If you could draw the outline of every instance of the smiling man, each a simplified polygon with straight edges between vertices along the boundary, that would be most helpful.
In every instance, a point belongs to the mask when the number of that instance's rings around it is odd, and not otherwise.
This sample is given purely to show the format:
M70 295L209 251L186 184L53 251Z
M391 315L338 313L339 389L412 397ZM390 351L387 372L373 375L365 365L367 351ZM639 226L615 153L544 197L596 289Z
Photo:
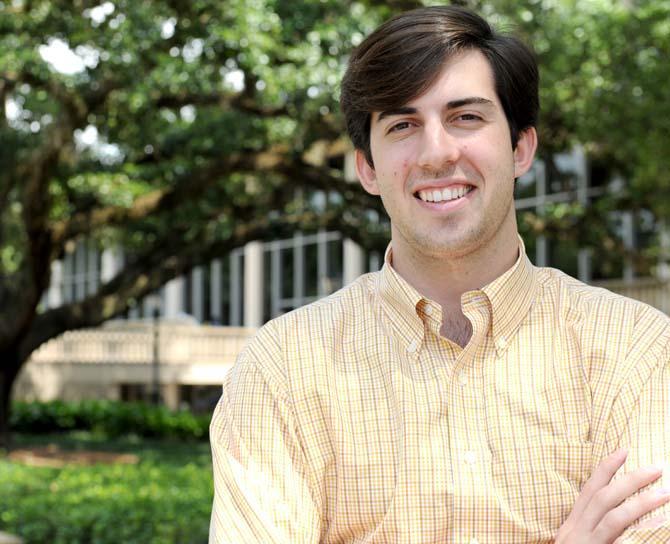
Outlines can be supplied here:
M381 197L391 220L392 238L382 271L364 276L332 296L267 323L245 349L227 378L211 427L215 482L210 542L355 543L557 543L670 542L670 525L665 518L670 491L662 485L662 465L670 450L670 426L667 415L670 398L670 319L647 306L585 285L555 270L533 267L517 233L513 195L514 181L530 169L537 145L538 73L533 55L519 40L496 33L479 16L457 7L434 7L408 12L383 24L354 51L342 85L342 108L355 149L358 176L365 190Z

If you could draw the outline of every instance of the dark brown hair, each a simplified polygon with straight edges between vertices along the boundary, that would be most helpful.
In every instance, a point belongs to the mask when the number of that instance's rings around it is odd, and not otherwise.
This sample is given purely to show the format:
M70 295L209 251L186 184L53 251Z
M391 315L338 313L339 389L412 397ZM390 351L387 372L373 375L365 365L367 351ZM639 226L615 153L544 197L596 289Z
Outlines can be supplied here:
M455 6L437 6L412 10L399 15L384 23L362 42L352 53L347 70L342 81L340 102L349 135L355 147L363 151L369 164L373 165L370 147L370 121L372 112L398 108L424 93L438 77L446 61L454 55L465 50L480 50L492 67L497 95L503 107L510 129L512 145L515 149L520 131L536 125L539 106L538 88L539 78L535 56L525 44L513 37L497 33L483 18L469 10Z

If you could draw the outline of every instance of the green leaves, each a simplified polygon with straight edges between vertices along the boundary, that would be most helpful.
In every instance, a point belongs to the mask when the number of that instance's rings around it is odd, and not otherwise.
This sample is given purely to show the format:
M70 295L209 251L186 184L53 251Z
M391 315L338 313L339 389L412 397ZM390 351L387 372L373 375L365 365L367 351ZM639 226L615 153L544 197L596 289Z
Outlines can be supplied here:
M0 499L0 529L21 536L27 544L83 544L87 543L114 544L121 542L132 544L149 544L206 543L213 490L208 444L190 444L186 447L178 442L154 442L120 439L110 442L101 442L85 436L76 441L64 436L42 436L38 440L42 445L46 439L64 449L79 448L137 453L141 461L137 464L80 466L68 464L62 468L29 467L0 458L0 486L4 490ZM32 437L17 437L19 441L36 442Z
M101 400L86 400L78 402L53 401L44 403L34 402L29 403L19 402L14 404L11 419L12 428L19 432L38 434L79 430L91 431L109 438L132 435L143 437L189 440L207 440L210 415L197 416L188 411L172 412L165 408L138 403L125 403Z

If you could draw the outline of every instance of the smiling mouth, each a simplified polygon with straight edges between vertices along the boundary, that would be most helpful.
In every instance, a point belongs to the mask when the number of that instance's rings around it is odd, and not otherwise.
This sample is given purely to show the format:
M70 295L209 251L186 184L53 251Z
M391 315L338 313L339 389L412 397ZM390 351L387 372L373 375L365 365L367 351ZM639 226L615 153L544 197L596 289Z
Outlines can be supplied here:
M457 200L463 197L475 188L472 186L461 186L453 188L433 189L419 191L414 194L415 197L425 202L432 202L436 203Z

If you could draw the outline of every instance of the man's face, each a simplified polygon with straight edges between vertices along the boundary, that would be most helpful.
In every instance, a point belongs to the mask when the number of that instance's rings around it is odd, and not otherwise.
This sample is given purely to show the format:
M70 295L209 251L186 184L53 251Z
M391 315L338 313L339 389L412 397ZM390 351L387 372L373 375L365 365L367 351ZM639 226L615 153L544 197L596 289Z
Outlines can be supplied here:
M411 252L435 258L460 257L490 246L492 250L505 237L517 237L513 198L514 178L524 174L530 167L536 146L536 134L532 128L521 133L515 151L512 147L509 126L495 90L492 70L487 60L478 50L464 51L449 60L432 86L422 95L397 110L372 113L370 138L374 169L367 164L361 151L356 151L356 167L362 184L368 192L380 195L391 220L394 252Z

